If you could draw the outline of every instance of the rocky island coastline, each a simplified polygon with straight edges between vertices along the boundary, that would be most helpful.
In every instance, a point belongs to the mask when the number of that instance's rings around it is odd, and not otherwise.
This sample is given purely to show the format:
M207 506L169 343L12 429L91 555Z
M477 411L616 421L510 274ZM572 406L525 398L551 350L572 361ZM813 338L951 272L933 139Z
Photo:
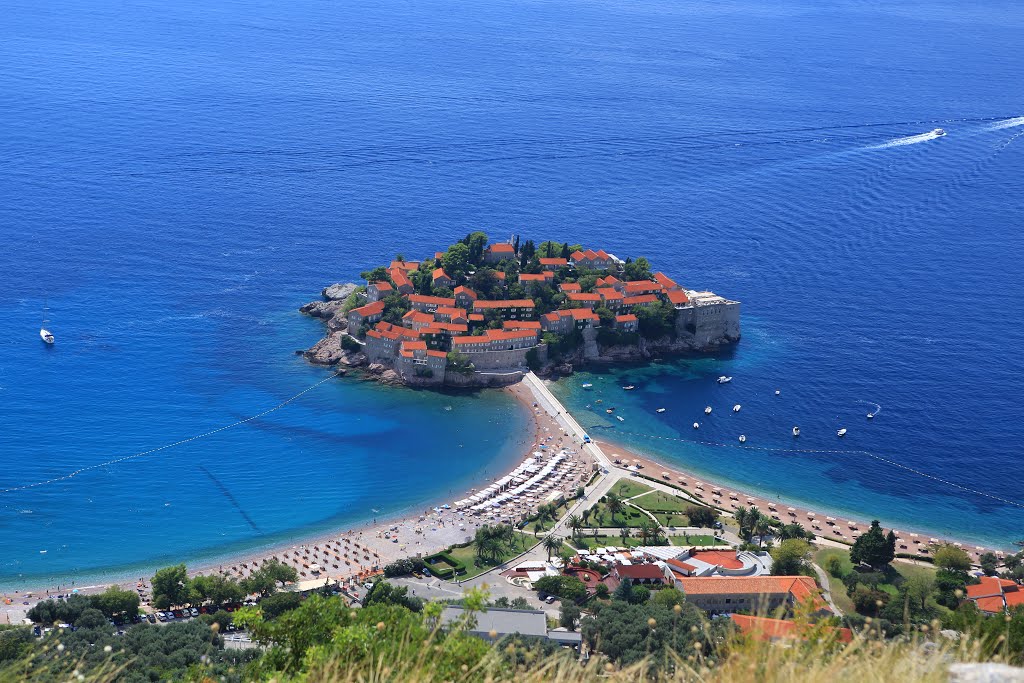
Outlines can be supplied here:
M311 363L333 367L343 374L357 368L362 376L387 384L435 387L497 387L516 383L530 370L545 376L567 375L585 364L639 362L667 356L711 352L740 340L740 304L711 292L683 287L662 272L655 272L645 257L621 259L602 250L548 241L535 245L531 240L490 243L485 233L475 231L445 250L418 261L408 261L399 255L390 264L360 273L366 284L334 284L322 289L321 298L298 309L325 322L326 335L303 354Z

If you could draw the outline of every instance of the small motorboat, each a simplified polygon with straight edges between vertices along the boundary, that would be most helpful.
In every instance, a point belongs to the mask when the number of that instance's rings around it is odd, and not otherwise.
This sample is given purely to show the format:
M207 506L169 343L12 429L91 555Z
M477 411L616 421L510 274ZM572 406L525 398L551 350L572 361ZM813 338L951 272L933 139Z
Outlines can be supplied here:
M591 388L594 385L591 383L584 383L580 386L585 389Z
M624 386L623 389L628 391L629 390L634 390L636 387L633 385L627 385L629 386Z
M699 429L699 425L700 426L698 422L694 422L693 424L693 428L695 429Z
M936 136L937 137L941 137L946 135L946 131L941 128L937 128L932 131L932 134Z
M41 338L46 344L50 345L54 344L55 340L54 335L50 331L45 328L41 328L39 333Z
M739 437L739 442L741 443L745 443L746 441L746 436L742 434Z
M618 420L621 422L624 422L624 418L620 415L617 415L616 418Z
M724 376L719 376L717 379L717 383L722 384L723 384L731 382L733 378L730 376L726 376L722 375Z
M603 403L603 399L598 399L594 402L599 404L602 403Z
M706 406L705 410L704 408L704 413L706 414L710 414L712 413L712 409L711 406Z
M847 428L842 428L837 431L837 436L841 437L845 436L847 432Z
M732 409L734 413L739 412L741 408L741 405L739 404L735 404Z
M800 429L797 425L792 428L792 435L797 438L800 434Z
M775 395L778 396L781 394L780 390L775 390Z
M660 408L655 411L658 413L663 413L667 410L664 408Z
M869 413L866 415L867 419L873 419L874 415L874 413Z
M609 408L605 410L607 414L611 414L613 413L615 409L613 408Z

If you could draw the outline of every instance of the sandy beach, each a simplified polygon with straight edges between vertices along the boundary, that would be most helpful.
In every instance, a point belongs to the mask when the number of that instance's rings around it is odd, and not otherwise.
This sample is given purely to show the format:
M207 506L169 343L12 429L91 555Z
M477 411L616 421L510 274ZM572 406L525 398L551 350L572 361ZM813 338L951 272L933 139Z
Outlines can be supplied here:
M820 509L814 509L786 502L777 497L769 497L758 492L722 484L672 465L667 464L636 451L608 441L597 441L603 451L613 460L620 460L620 467L638 466L642 475L674 484L702 502L720 509L727 516L739 507L756 507L764 513L785 523L797 522L821 538L851 545L861 533L867 531L873 518L866 517L852 518ZM934 544L951 542L970 554L974 562L978 563L980 554L990 551L1001 557L1005 553L996 549L963 543L957 540L897 528L893 529L897 538L897 552L925 559L931 555ZM891 528L882 524L886 533Z

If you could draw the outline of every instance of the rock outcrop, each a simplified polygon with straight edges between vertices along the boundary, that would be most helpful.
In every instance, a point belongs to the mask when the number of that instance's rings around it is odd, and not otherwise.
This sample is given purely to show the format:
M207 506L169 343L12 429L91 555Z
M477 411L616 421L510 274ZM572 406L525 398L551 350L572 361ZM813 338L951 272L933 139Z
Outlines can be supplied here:
M366 356L359 352L354 352L343 349L341 345L341 340L344 335L344 332L337 331L330 333L303 354L310 362L321 365L340 365L348 367L359 367L365 364Z
M322 296L329 301L344 301L359 287L353 283L348 283L342 284L336 283L327 287L322 290Z

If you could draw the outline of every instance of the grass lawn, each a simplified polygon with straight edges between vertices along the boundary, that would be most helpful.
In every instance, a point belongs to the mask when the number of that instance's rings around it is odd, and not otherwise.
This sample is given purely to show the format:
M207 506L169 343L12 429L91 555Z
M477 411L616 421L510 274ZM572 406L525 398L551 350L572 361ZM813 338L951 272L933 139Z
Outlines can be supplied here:
M893 561L888 572L889 580L878 584L877 589L896 597L899 593L899 586L904 581L914 576L926 576L933 579L936 571L932 565L918 565L907 562ZM829 557L838 557L842 564L842 570L844 576L854 570L848 550L835 548L821 548L814 555L814 562L824 569ZM852 601L847 594L841 579L829 575L833 598L839 608L846 612L855 612Z
M680 526L687 525L689 521L687 517L683 512L687 507L696 505L692 502L661 491L655 491L635 499L631 503L643 508L655 515L659 523L663 526Z
M590 509L585 525L589 527L601 528L618 527L638 527L643 520L651 521L647 515L633 507L625 505L621 512L616 513L614 520L605 503L598 503Z
M538 520L529 523L524 527L523 531L533 533L535 524L541 524L540 532L550 530L554 525L555 521L559 520L572 505L576 503L576 499L571 499L562 504L557 506L555 514L552 519L546 519L542 521Z
M668 536L670 543L675 546L701 546L724 545L728 545L726 541L716 540L713 536L707 535L688 535L686 536Z
M641 539L632 537L626 538L625 544L620 536L610 536L600 535L596 537L590 535L581 537L580 541L584 544L591 550L598 547L635 547L641 545Z
M492 562L488 559L481 563L476 556L476 543L463 547L455 547L449 553L453 558L464 563L467 568L467 574L457 577L461 579L472 578L487 570L492 568L523 552L538 542L532 534L517 532L514 547L510 548L505 546L502 553L496 562Z
M621 479L610 490L623 499L628 498L652 491L651 487L637 481L628 479Z

